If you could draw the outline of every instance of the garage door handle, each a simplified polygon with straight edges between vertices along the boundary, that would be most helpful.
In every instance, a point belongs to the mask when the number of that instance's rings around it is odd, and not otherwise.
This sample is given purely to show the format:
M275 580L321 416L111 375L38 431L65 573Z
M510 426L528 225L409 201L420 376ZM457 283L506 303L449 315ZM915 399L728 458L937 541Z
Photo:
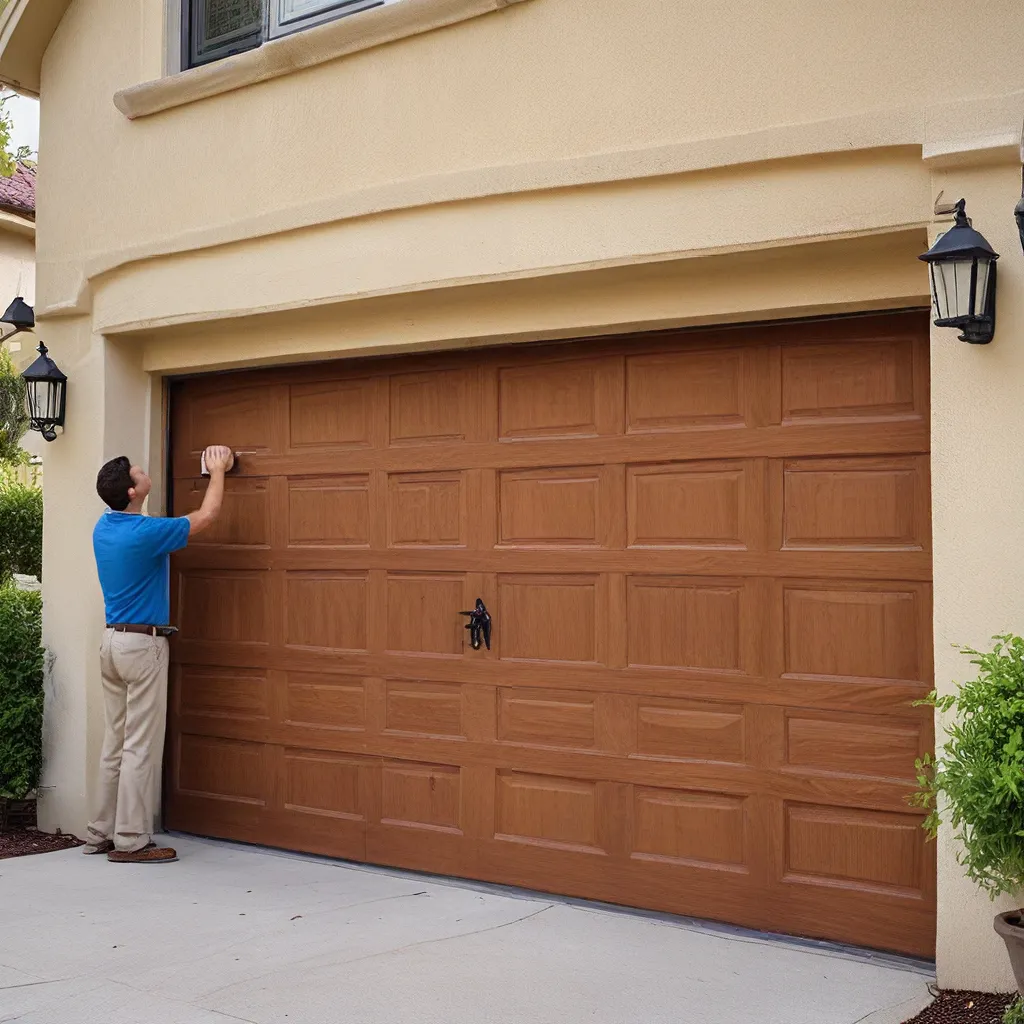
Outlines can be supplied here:
M462 616L468 616L470 621L465 628L470 631L470 642L473 650L479 650L483 641L489 651L491 647L491 630L492 620L483 601L478 597L474 611L461 611Z

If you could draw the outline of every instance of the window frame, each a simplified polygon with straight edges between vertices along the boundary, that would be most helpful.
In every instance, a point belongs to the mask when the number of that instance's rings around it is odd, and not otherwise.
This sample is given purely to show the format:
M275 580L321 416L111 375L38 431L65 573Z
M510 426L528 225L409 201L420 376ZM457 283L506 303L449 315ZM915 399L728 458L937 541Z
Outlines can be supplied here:
M179 11L181 30L181 71L209 65L223 59L258 48L265 42L284 37L323 24L385 5L389 0L261 0L262 18L259 28L251 28L221 44L213 46L205 45L199 31L199 26L209 0L175 0Z
M279 38L321 24L377 7L384 6L386 0L267 0L267 10L265 36L266 40ZM304 6L311 7L318 2L320 9L289 14L283 13L288 6Z
M266 13L265 0L261 0L261 4L264 8L263 17L258 28L252 29L224 44L204 50L198 28L207 0L178 0L181 29L181 70L187 70L205 65L258 47L262 44L265 34Z

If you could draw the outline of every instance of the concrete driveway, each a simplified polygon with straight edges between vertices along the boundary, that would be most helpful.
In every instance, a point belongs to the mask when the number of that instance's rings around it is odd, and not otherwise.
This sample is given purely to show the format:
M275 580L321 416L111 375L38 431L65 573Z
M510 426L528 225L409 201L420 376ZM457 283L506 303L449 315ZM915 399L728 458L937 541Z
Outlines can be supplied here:
M567 901L217 843L175 838L181 861L161 866L113 865L73 850L0 862L0 1024L231 1024L528 1024L897 1024L927 1003L928 972L920 966L671 919L614 911Z

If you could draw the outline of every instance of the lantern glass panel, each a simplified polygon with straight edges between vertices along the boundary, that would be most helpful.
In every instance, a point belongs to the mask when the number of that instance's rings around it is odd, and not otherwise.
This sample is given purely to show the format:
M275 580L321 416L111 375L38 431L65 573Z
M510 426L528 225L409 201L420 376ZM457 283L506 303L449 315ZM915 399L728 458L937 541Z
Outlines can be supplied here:
M42 413L39 403L38 390L39 385L34 380L27 383L27 396L30 415L33 420L38 420Z
M974 259L936 262L932 264L935 306L937 319L949 320L970 315L971 279Z
M45 422L55 420L58 402L58 387L46 381L29 381L27 387L30 410L30 414L34 420Z
M990 286L993 261L985 259L977 259L977 282L975 308L972 312L978 316L985 316L988 309L988 295Z

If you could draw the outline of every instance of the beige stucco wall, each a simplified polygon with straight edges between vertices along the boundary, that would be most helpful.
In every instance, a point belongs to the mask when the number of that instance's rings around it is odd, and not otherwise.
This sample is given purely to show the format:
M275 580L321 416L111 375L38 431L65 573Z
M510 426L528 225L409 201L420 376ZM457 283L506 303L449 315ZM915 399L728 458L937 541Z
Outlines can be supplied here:
M20 225L17 231L8 228L4 222L0 219L0 302L5 307L17 295L21 295L31 306L35 301L35 266L34 239L30 230Z
M994 634L1008 632L1024 633L1024 425L1024 260L1011 209L1020 189L1020 167L1002 167L936 173L935 190L966 197L972 222L1000 254L998 283L997 334L991 346L978 347L957 342L955 331L932 329L932 453L934 561L934 629L936 680L940 692L950 692L954 680L968 679L973 667L951 645L964 644L984 649ZM1003 944L992 933L992 917L1011 903L1007 898L994 905L964 878L955 861L956 849L948 832L940 838L938 885L939 924L937 957L943 986L1012 990Z
M961 673L949 642L979 642L998 629L1024 629L1017 552L1021 550L1020 379L1024 351L1024 260L1011 231L1019 181L1014 148L1024 110L1024 67L1017 57L1024 19L1018 0L992 0L971 10L970 28L954 38L964 5L943 0L823 5L804 0L680 6L677 0L527 0L503 11L131 122L113 106L114 93L159 75L166 47L162 0L73 0L46 53L43 66L38 253L40 331L69 378L68 432L46 450L46 565L68 585L46 589L45 633L55 659L48 708L44 824L81 830L102 727L96 658L102 612L88 538L100 506L92 491L96 466L123 451L161 470L160 374L366 352L593 335L621 330L921 305L928 285L916 255L925 246L935 194L964 195L976 224L1001 252L998 335L989 349L969 348L937 330L933 348L936 666L940 688ZM990 927L992 907L962 882L951 848L939 851L939 965L942 984L1007 988L1009 969ZM938 73L955 57L972 75Z

